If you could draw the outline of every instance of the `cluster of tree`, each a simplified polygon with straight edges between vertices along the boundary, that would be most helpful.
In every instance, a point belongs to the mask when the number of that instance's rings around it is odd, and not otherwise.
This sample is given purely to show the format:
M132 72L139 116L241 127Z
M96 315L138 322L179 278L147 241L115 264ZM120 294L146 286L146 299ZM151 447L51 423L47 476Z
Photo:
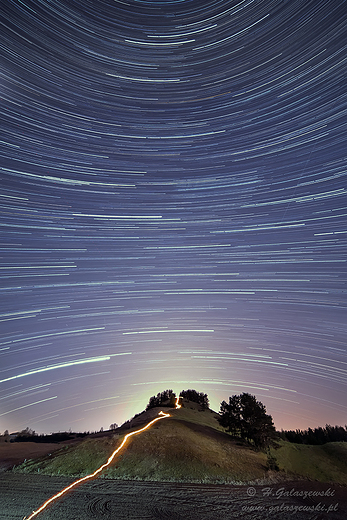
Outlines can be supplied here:
M312 429L302 430L296 429L298 430L281 431L280 437L293 443L304 444L316 445L320 445L324 444L328 442L347 442L347 424L345 427L339 426L332 426L327 424L325 427L320 427Z
M176 395L171 389L169 389L157 394L156 396L152 396L149 401L148 406L147 404L146 410L148 410L152 408L161 406L162 407L175 407Z
M156 407L175 407L176 399L176 395L170 388L150 398L146 410ZM182 390L180 393L180 397L199 404L201 405L203 409L209 409L209 400L207 394L196 392L198 391L191 389L186 390Z
M229 431L234 436L238 436L252 444L258 448L264 448L270 445L273 440L276 436L276 432L272 417L266 413L266 409L264 405L253 396L248 393L243 393L229 397L229 403L223 401L220 406L220 415L218 419L219 423Z
M180 397L184 398L190 401L195 402L201 405L203 409L208 409L209 407L209 402L208 395L201 392L202 393L196 392L198 391L191 389L187 389L189 390L184 390L180 392Z

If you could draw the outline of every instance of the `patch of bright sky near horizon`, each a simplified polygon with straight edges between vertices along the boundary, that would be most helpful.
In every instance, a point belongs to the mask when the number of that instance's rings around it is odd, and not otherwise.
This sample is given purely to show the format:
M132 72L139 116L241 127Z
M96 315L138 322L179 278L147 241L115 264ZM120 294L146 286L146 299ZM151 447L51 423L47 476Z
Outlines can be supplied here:
M30 427L39 432L94 430L124 421L144 409L150 396L169 387L176 391L191 388L208 393L214 410L224 398L246 391L263 401L278 428L302 428L347 423L346 288L346 149L347 2L340 0L264 0L98 1L9 0L1 6L0 79L0 167L1 185L0 432Z

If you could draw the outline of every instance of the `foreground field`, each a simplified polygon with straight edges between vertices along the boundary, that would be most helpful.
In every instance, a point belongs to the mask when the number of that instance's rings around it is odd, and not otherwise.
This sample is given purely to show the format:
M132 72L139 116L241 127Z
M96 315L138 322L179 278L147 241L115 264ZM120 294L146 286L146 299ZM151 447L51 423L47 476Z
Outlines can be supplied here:
M237 518L243 520L288 520L294 518L298 520L345 520L347 516L347 504L346 489L335 485L297 481L272 485L240 486L141 482L98 479L84 484L52 505L38 516L38 520L74 520L78 519L129 520L229 520ZM72 482L72 479L34 475L3 473L0 477L1 500L0 520L21 520L40 505L48 498Z

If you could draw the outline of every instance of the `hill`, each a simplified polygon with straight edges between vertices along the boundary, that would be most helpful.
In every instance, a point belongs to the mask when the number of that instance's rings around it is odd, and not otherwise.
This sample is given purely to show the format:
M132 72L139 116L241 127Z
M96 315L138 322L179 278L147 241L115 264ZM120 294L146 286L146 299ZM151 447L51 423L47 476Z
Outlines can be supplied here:
M280 472L268 471L267 455L263 452L256 451L244 442L232 439L223 429L216 420L217 414L209 409L203 410L199 405L185 400L181 409L164 408L163 411L170 413L170 417L159 421L140 434L132 436L110 466L102 474L102 478L154 481L197 482L210 483L236 483L261 481L265 479L306 478L328 482L347 484L347 447L342 443L333 443L340 446L300 446L281 441L279 447L270 451L276 457ZM48 456L29 461L17 467L12 471L19 472L80 477L92 473L106 461L110 455L120 444L126 433L140 429L155 417L162 408L152 408L136 417L114 432L104 432L104 436L96 438L92 436L74 445L64 447Z

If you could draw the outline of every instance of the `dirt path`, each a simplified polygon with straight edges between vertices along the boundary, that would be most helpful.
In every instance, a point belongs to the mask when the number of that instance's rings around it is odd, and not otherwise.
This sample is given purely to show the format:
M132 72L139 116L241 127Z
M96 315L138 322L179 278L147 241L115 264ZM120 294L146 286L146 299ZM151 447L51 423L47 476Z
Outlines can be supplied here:
M92 519L119 520L229 520L237 518L244 520L293 520L345 520L347 516L347 489L343 487L318 483L302 482L288 482L271 486L238 486L141 482L98 479L84 484L52 505L38 516L38 520L87 520ZM46 476L4 473L0 474L0 520L21 520L28 515L48 498L73 481L72 479ZM325 493L327 496L306 497L293 495L306 493ZM303 511L303 507L317 510Z

